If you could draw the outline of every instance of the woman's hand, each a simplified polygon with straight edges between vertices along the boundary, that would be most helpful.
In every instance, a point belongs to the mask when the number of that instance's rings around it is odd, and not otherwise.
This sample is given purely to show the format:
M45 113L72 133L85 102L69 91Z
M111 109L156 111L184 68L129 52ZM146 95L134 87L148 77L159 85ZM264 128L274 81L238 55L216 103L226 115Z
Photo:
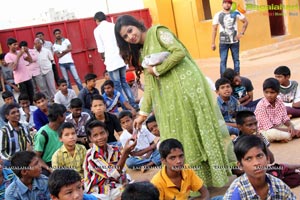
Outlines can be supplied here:
M154 76L156 76L153 69L154 66L147 66L147 69L148 73Z
M140 130L143 123L147 118L147 116L140 115L134 120L133 125L133 127L138 130Z

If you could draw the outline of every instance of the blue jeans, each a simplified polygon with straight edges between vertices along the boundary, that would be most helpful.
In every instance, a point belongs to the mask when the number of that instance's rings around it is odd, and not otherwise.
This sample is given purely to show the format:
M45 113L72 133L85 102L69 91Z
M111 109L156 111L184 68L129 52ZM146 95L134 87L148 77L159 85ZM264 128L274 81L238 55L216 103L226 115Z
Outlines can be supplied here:
M126 163L127 167L129 168L133 168L137 167L137 168L147 164L147 163L152 162L157 166L161 165L160 155L158 151L159 150L155 150L151 155L150 157L145 159L141 159L140 157L134 156L127 158Z
M237 43L227 44L220 44L219 47L219 51L221 60L220 65L220 71L221 77L227 67L227 63L228 53L229 49L230 49L232 57L232 58L234 65L234 71L239 73L240 71L239 51L239 49L240 44L238 41Z
M230 135L234 135L233 134L237 136L239 135L239 129L234 127L230 126L227 125L227 129L228 129Z
M79 90L80 91L83 87L81 81L79 77L75 66L74 63L59 63L60 68L63 76L65 80L66 80L68 84L68 88L72 89L72 88L69 78L67 70L68 72L69 70L72 75L76 83Z
M135 102L135 100L132 92L130 87L129 86L126 81L126 66L125 66L123 67L122 67L113 71L108 72L109 74L110 79L113 81L115 89L120 92L124 95L124 97L127 97L129 104L134 108L138 108L138 106ZM125 92L125 95L124 94Z

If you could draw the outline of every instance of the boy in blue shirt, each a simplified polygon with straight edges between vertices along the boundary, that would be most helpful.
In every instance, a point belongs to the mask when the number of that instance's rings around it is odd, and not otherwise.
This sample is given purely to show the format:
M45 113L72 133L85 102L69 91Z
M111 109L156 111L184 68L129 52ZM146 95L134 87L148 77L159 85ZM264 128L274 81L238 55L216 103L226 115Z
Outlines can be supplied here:
M106 80L103 84L104 90L104 94L102 95L105 101L106 105L106 111L114 114L119 114L118 108L118 104L119 102L122 106L124 108L131 111L134 117L136 114L136 110L134 109L120 92L114 89L114 85L113 81L109 80Z
M232 139L236 138L239 134L239 131L236 124L235 119L236 112L242 110L246 110L248 109L242 106L241 106L239 102L236 98L232 96L232 90L231 83L228 79L224 78L220 78L215 82L216 92L218 94L217 101L218 104L227 126L227 128Z
M16 179L16 177L12 170L7 168L4 168L4 164L2 159L0 157L0 181L1 179L0 188L0 199L4 199L5 195L5 191L8 186Z
M11 161L11 166L14 172L18 177L8 187L5 192L5 199L8 200L50 200L50 194L47 185L48 181L47 177L41 174L42 169L40 164L39 159L35 153L31 151L20 151L13 155Z

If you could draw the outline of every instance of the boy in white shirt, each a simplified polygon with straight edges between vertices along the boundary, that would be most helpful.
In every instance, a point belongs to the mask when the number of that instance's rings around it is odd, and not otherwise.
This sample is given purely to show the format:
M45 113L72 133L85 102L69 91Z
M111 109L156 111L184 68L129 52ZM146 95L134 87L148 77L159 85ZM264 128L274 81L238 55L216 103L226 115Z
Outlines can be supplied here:
M133 129L133 117L130 111L125 110L120 112L119 118L121 125L124 130L120 137L120 141L123 147L125 146L127 140L131 138L137 138L137 144L131 153L129 158L127 158L126 163L127 167L134 169L139 169L143 172L147 171L150 167L155 166L161 166L160 155L156 147L159 138L154 136L145 126L142 126L141 130L137 131Z

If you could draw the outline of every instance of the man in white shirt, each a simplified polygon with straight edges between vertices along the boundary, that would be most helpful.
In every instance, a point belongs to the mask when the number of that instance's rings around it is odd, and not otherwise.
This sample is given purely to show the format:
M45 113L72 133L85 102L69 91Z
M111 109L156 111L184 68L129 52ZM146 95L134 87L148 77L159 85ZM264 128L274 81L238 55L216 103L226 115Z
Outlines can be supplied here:
M42 77L45 83L46 87L45 95L49 101L52 101L56 92L56 89L54 80L54 76L52 68L52 64L54 59L52 54L50 50L47 49L42 46L43 44L42 40L38 38L35 38L34 43L35 49L38 55L38 59L37 61L40 66L41 70Z
M134 97L130 88L126 81L126 65L124 61L120 55L119 49L117 45L114 30L114 24L110 22L106 21L106 15L102 12L98 12L94 15L94 19L97 25L97 26L94 30L94 37L96 41L98 52L100 53L110 77L110 78L114 83L115 89L123 94L128 98L128 101L133 108L138 109L138 105L135 102Z
M32 106L31 107L29 98L27 94L21 93L18 98L18 102L20 106L19 110L20 114L20 118L19 122L23 124L29 128L31 130L35 128L35 126L33 118L33 113L37 108L36 106Z
M54 33L56 39L54 44L53 46L53 50L56 56L58 57L59 61L59 65L64 78L68 83L68 88L72 89L72 88L67 71L70 71L77 85L79 92L83 87L81 81L78 75L74 61L71 54L72 48L71 42L66 38L62 37L61 30L56 28L53 32L53 35Z

